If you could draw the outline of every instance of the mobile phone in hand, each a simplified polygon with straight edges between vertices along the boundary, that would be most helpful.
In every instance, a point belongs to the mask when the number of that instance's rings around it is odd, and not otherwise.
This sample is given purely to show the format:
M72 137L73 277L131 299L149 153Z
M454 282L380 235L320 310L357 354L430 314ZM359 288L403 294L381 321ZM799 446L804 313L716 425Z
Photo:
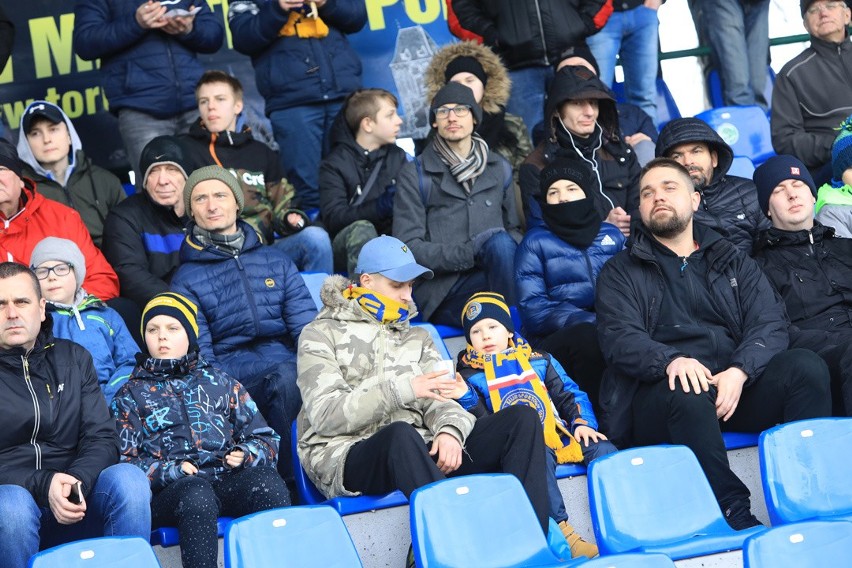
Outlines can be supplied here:
M77 504L81 504L83 499L82 486L82 482L78 481L72 485L70 493L68 499L71 503Z

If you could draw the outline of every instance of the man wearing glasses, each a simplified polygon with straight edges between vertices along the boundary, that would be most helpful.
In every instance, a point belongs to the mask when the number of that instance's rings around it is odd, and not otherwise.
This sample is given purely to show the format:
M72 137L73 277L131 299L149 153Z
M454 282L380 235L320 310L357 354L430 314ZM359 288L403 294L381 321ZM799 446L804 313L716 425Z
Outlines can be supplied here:
M795 155L806 165L812 174L817 188L831 178L831 147L839 125L852 111L852 48L847 31L850 21L850 9L846 2L839 0L802 0L801 7L805 28L811 36L811 45L783 67L776 80L772 102L771 130L773 145L777 153Z
M502 294L510 305L517 303L513 275L514 254L521 237L516 209L511 165L489 149L487 143L474 131L482 120L482 111L469 87L451 81L434 96L430 106L430 120L433 129L431 141L420 156L403 168L397 186L393 217L393 235L410 246L417 259L434 272L435 278L416 283L414 290L415 300L424 319L438 324L457 325L466 300L475 292L489 290Z

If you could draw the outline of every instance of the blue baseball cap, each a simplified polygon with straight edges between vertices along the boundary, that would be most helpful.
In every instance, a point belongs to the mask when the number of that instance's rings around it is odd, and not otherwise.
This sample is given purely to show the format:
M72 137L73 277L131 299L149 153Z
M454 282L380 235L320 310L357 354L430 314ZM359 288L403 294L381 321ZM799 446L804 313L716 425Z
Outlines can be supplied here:
M382 235L367 242L360 251L355 272L357 274L371 274L378 273L392 280L399 282L406 282L421 276L430 280L434 275L431 270L417 263L413 254L407 245L398 239L386 235Z

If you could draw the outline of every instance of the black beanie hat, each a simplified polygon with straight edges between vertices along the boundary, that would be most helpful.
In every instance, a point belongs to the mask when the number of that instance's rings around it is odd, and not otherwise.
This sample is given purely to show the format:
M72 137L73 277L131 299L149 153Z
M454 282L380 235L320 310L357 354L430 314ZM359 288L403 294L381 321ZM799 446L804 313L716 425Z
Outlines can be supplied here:
M429 115L430 125L435 123L435 110L440 107L446 104L461 104L470 106L477 125L482 124L482 110L479 104L476 103L472 90L468 87L459 83L449 82L437 92L432 101L430 107Z
M770 158L754 171L753 180L756 186L759 204L762 211L768 216L769 202L770 197L776 186L785 180L791 179L800 180L808 185L815 198L817 194L816 187L810 173L804 164L794 156L788 155L778 155Z
M24 163L19 159L16 147L4 139L0 138L0 166L8 168L20 178L22 174Z
M591 50L585 43L581 43L570 48L563 53L562 58L564 60L573 57L578 57L583 59L590 63L594 70L596 75L599 75L599 68L598 63Z
M142 314L141 331L144 339L146 326L155 316L162 315L173 317L181 323L187 334L189 340L190 350L197 346L198 339L197 306L190 300L184 296L173 292L164 292L151 299L145 307Z
M174 136L165 135L156 137L149 142L143 149L140 159L139 171L141 175L141 183L139 187L144 189L150 171L155 165L164 164L170 164L179 168L182 172L185 178L188 177L187 171L192 171L189 158L182 143Z
M466 340L470 345L470 330L476 323L484 319L490 318L499 322L511 333L515 332L514 325L509 307L505 302L505 298L501 294L493 292L479 292L471 296L465 305L461 318Z
M801 14L803 18L809 6L817 0L800 0ZM850 0L846 0L847 7L852 7L852 4L850 4Z
M594 183L593 172L586 162L578 158L567 156L560 156L543 168L540 174L540 198L546 201L546 194L549 187L558 180L569 180L575 183L582 189L587 192L593 187Z
M488 77L481 63L475 57L469 56L460 56L451 61L447 66L444 73L445 81L449 82L454 75L463 72L467 72L473 74L482 82L484 87L487 83Z

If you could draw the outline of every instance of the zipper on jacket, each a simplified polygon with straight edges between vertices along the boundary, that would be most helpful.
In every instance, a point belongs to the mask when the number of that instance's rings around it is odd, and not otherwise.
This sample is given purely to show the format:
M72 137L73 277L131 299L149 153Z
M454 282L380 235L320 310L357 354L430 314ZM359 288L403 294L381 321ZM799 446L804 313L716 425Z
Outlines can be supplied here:
M36 442L40 428L41 412L36 393L30 377L28 359L28 353L21 356L25 383L33 401L34 417L34 424L30 442L34 449L35 455L35 469L40 470L42 465L41 461L41 450L39 444Z
M535 5L538 21L539 29L541 36L542 45L543 51L543 63L546 65L550 65L550 62L548 58L548 52L543 25L539 0L535 0Z
M255 300L255 296L252 291L243 266L239 259L239 254L237 254L233 257L238 266L240 276L246 295L250 300L248 303L251 309L254 325L255 333L258 334L260 330L260 324L257 309L257 305Z
M815 256L814 241L812 230L808 230L809 246L810 253Z
M589 277L590 282L594 283L596 280L594 276L592 264L588 253L588 249L584 249L583 254L585 259Z

